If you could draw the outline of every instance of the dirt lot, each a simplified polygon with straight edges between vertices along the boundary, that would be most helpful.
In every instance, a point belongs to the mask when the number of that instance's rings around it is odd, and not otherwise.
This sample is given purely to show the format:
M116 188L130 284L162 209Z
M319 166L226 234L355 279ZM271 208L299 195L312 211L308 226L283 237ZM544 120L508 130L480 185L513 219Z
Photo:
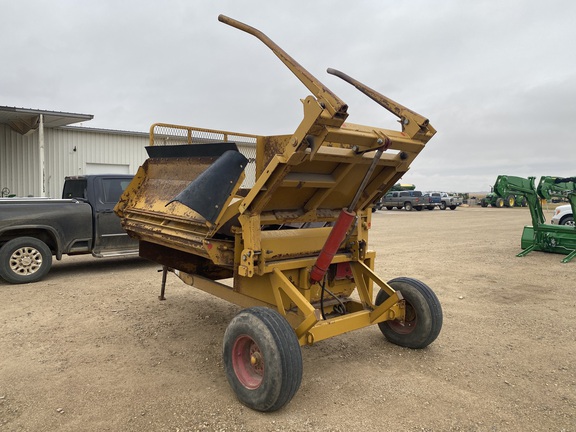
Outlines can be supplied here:
M386 343L376 325L303 348L304 376L300 390L289 405L272 415L255 412L240 405L226 382L221 359L221 342L227 324L239 309L233 305L189 287L170 274L165 303L157 300L160 283L159 266L135 259L98 260L87 257L67 258L57 263L44 282L15 286L0 282L3 300L0 305L0 430L13 431L369 431L393 430L414 431L576 431L576 262L561 264L562 255L535 252L517 259L522 226L530 221L528 210L480 208L419 212L381 211L374 214L371 245L378 253L376 271L386 279L404 275L420 279L435 289L444 310L444 327L438 339L425 350L414 351Z

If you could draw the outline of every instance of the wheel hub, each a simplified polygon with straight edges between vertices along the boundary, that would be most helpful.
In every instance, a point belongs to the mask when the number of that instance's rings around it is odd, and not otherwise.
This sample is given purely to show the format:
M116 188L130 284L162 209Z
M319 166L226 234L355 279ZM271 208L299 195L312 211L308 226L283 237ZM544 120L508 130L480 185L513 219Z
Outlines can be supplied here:
M263 380L265 365L264 357L259 347L251 337L244 335L237 338L233 346L232 365L236 376L243 386L249 389L255 389L259 387Z
M14 251L10 260L10 267L13 272L22 275L27 275L32 274L39 270L42 264L42 256L40 252L34 248L28 247L23 247Z

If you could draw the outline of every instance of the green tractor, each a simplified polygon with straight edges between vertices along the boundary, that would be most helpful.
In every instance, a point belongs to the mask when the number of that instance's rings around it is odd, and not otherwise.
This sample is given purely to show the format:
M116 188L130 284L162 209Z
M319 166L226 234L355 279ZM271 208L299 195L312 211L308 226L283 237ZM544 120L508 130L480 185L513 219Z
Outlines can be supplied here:
M523 194L515 193L511 193L507 190L503 183L508 176L499 175L496 180L495 184L491 188L491 192L485 196L487 197L481 199L481 206L486 207L490 206L498 208L507 207L525 207L529 204L526 198Z
M561 262L566 263L576 257L576 227L571 226L546 224L542 207L542 199L548 200L554 197L567 199L570 203L573 213L576 214L576 177L567 178L546 176L541 177L539 184L535 188L535 177L524 178L511 176L499 176L498 186L501 193L519 195L526 197L532 218L532 225L524 227L521 239L521 246L522 250L517 256L522 257L533 251L539 251L557 253L567 255Z

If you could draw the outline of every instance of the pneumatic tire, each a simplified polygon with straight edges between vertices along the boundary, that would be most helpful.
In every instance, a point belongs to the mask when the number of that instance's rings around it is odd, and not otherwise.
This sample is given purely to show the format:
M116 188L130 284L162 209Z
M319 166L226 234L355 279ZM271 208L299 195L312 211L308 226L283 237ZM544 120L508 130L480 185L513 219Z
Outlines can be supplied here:
M31 237L19 237L9 241L0 248L0 277L10 283L19 284L35 282L41 279L47 274L51 267L52 263L52 253L49 247L45 243L38 239Z
M507 207L514 207L515 205L515 199L514 195L511 194L507 196L504 202L504 206Z
M404 205L404 209L407 211L412 211L413 207L412 203L410 202L405 202Z
M264 412L276 411L288 403L293 397L299 388L303 374L302 353L296 334L286 319L275 310L264 307L253 307L244 310L234 317L228 326L224 335L223 356L225 370L228 381L240 402L252 409Z
M433 291L424 283L415 279L404 277L400 277L387 282L391 287L401 293L406 302L405 321L391 320L382 322L377 325L387 340L397 345L414 349L425 348L437 338L442 327L443 315L440 303ZM380 305L389 297L386 291L380 290L375 301L376 305Z
M576 226L574 219L572 216L566 216L564 217L563 217L560 223L560 225L571 226L573 227Z

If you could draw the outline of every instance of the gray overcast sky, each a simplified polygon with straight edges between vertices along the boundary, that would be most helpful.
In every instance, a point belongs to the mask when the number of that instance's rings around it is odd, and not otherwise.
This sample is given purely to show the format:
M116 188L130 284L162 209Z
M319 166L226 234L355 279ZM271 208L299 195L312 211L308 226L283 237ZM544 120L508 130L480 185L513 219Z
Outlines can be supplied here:
M2 19L0 38L3 60L0 69L0 105L90 114L95 118L83 126L146 132L154 121L266 135L294 132L302 117L301 99L310 93L258 39L216 21L220 12L260 29L349 104L350 122L398 129L397 119L347 84L325 73L327 67L336 68L427 117L438 131L402 180L424 190L487 191L498 174L576 176L574 131L576 118L576 2L571 0L479 1L438 0L434 1L263 1L214 1L168 0L162 1L0 0Z

